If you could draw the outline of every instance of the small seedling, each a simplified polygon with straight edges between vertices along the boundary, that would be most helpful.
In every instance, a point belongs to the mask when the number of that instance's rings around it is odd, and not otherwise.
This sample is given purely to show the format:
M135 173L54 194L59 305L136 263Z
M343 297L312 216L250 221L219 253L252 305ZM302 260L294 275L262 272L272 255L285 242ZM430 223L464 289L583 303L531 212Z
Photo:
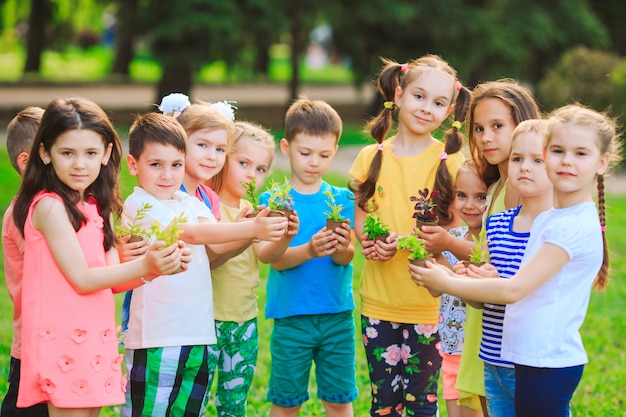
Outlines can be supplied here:
M289 210L293 209L293 199L290 193L292 186L286 178L282 183L280 183L272 180L269 187L269 191L270 195L268 201L268 206L271 211L285 210Z
M485 249L485 247L488 243L488 240L486 238L486 230L481 230L477 236L475 235L471 237L475 244L475 247L471 249L469 258L470 262L477 264L483 264L488 262L489 257L488 253Z
M256 179L253 179L249 182L242 182L241 184L245 190L245 196L252 205L252 209L253 213L257 213L257 208L259 205L257 194L256 196L257 188Z
M144 203L137 211L134 217L132 217L126 213L121 214L130 221L127 227L120 224L116 226L116 233L118 237L126 236L130 236L129 242L132 241L138 241L150 235L149 231L142 228L141 221L145 219L146 213L153 207L148 203Z
M378 218L371 212L366 214L363 225L363 233L367 233L368 237L368 240L376 240L377 236L382 236L389 235L389 227Z
M329 186L323 193L328 199L325 201L330 210L324 212L328 219L337 222L341 222L345 220L341 213L343 208L343 204L337 204L335 198L335 194L333 194L332 190Z
M165 228L161 228L160 222L156 221L150 226L150 233L157 241L161 241L165 242L165 247L169 246L178 241L179 234L183 232L179 226L184 223L189 222L185 215L181 213L181 214L173 219Z
M437 204L433 200L433 198L440 194L436 189L429 193L429 188L425 188L418 191L418 196L411 196L410 200L415 202L413 218L423 223L434 223L438 222L438 216L435 210Z
M425 242L423 239L419 239L415 234L411 233L399 237L397 243L397 249L402 250L409 252L408 258L411 260L419 260L427 258L430 254L425 247Z

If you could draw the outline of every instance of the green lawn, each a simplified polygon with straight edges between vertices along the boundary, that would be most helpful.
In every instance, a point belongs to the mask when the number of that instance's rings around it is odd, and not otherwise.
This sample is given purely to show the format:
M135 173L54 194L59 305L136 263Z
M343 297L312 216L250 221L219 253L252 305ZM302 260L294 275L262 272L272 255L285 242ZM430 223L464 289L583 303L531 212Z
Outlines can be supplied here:
M626 253L626 197L608 196L607 230L612 250L612 261L613 273L612 280L606 292L592 294L590 309L582 333L590 359L578 390L573 400L572 411L574 416L599 417L622 415L625 407L622 390L626 383L626 340L626 316L619 309L626 298L626 284L623 278L626 271L626 262L621 254ZM272 323L263 319L262 314L259 323L260 347L258 368L249 401L249 416L267 416L270 406L264 399L269 373L270 360L269 349L269 338ZM4 285L0 285L0 397L6 392L12 329L11 324L12 306ZM369 405L369 383L363 350L358 333L354 338L357 345L357 378L360 394L354 405L356 416L368 415ZM3 147L0 151L0 175L3 180L0 184L0 209L3 213L8 203L18 188L19 179L8 162L6 151ZM316 397L313 379L311 385L311 399L303 406L300 416L324 416L320 401ZM363 259L360 254L355 257L355 271L354 286L358 288ZM135 182L123 170L123 193L127 196ZM345 178L334 176L327 179L336 184L345 184ZM118 414L114 407L103 411L102 415L113 416ZM265 294L263 284L258 292L262 308ZM273 177L281 179L285 174L277 171ZM210 409L206 415L215 416L214 410ZM441 416L447 415L442 408Z

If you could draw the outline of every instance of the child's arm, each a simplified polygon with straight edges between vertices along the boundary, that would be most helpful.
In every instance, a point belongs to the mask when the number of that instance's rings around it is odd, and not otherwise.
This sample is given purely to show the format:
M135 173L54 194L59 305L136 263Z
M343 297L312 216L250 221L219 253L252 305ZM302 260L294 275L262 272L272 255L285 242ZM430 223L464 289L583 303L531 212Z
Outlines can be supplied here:
M570 260L567 252L561 247L545 242L540 248L528 261L523 264L515 275L508 279L469 279L456 275L445 268L431 263L426 267L420 267L413 265L409 265L409 271L413 280L417 285L426 287L433 290L452 294L464 299L501 304L510 304L516 302L537 289L547 281L563 267ZM474 273L475 266L470 266L468 276L473 277L480 276Z
M296 267L312 259L330 255L329 251L333 245L330 242L334 241L333 234L324 227L318 232L311 237L310 241L301 245L290 247L277 259L273 262L271 264L273 268L279 271Z
M250 240L256 238L263 240L278 241L284 234L288 225L288 220L282 217L268 217L269 209L263 209L253 221L247 222L223 223L202 222L198 224L188 223L181 224L179 227L184 232L180 234L180 239L187 243L200 245L224 243L229 242L245 240ZM211 249L216 253L223 253L233 249L233 246L220 249L218 246Z
M90 268L86 261L81 247L73 227L70 222L63 203L55 198L45 197L34 207L32 219L34 227L44 235L53 257L60 269L77 292L83 294L117 286L150 274L157 276L175 273L181 267L180 252L178 244L174 244L162 249L163 242L157 242L151 246L146 255L126 263L96 268ZM93 244L101 244L99 241Z
M355 233L361 244L362 248L362 254L369 260L386 261L392 258L396 252L396 243L397 233L392 231L385 242L378 241L374 242L368 239L367 234L363 234L363 225L366 214L362 209L355 205L355 213L354 217L355 221L354 229Z
M299 227L299 218L295 209L289 217L289 224L287 233L283 238L276 242L260 241L254 243L254 251L259 261L270 264L280 258L288 248L293 238L297 234Z
M450 252L460 260L468 260L470 252L475 246L474 242L451 234L445 229L439 226L422 226L417 235L419 238L424 239L426 249L431 253L440 253L445 250Z

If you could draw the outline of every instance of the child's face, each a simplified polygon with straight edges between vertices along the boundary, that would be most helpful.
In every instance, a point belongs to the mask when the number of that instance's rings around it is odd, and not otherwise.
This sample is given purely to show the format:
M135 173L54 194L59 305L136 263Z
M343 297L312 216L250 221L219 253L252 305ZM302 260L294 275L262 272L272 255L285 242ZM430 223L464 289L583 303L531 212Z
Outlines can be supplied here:
M519 193L523 197L530 197L539 196L552 192L552 184L548 177L544 161L543 150L543 139L541 135L535 132L525 132L518 135L513 142L509 162L508 174L509 182Z
M548 177L553 184L555 190L570 193L580 192L583 199L588 199L595 184L595 176L604 174L607 170L610 158L610 153L601 154L598 145L597 133L590 127L579 126L571 123L567 123L561 126L555 127L545 153L545 160Z
M476 105L474 112L474 119L473 126L469 127L473 130L473 135L477 146L484 156L489 164L494 165L498 165L504 162L508 162L511 146L512 134L516 126L512 116L511 109L506 106L500 99L494 98L487 98Z
M107 164L111 155L112 145L105 147L103 139L99 134L93 131L84 129L73 129L65 132L58 136L51 148L49 153L45 151L42 144L40 148L40 156L44 163L48 162L52 164L56 174L63 183L73 190L78 191L82 197L84 192L98 177L102 166Z
M185 173L185 155L173 146L154 143L149 143L145 145L143 152L137 161L132 155L126 156L130 174L136 176L140 187L156 198L162 200L171 199L182 183Z
M487 188L485 184L475 172L471 170L464 169L458 173L456 181L455 198L452 208L458 213L460 218L466 223L469 228L480 228L482 223L482 216L486 208L486 204Z
M228 135L227 131L222 129L218 130L202 129L191 134L187 140L185 166L185 174L197 181L203 182L213 177L221 171L225 163L228 141Z
M404 89L396 87L395 102L399 109L399 119L402 125L407 127L412 132L416 134L428 134L439 127L442 122L450 113L453 109L452 103L454 92L454 81L450 75L442 71L432 69L422 72Z
M240 199L245 195L245 188L241 185L243 182L248 183L255 178L257 189L260 189L267 175L274 154L273 150L267 148L256 142L245 137L241 137L238 142L236 150L229 155L229 160L223 180L222 188L220 192L220 200L231 207L238 207Z
M338 147L336 143L338 139L332 134L328 134L321 136L312 135L305 133L297 133L290 143L286 139L282 139L280 143L280 147L283 154L289 158L291 169L291 182L296 190L303 191L308 187L316 187L321 183L322 177L331 165L334 156Z

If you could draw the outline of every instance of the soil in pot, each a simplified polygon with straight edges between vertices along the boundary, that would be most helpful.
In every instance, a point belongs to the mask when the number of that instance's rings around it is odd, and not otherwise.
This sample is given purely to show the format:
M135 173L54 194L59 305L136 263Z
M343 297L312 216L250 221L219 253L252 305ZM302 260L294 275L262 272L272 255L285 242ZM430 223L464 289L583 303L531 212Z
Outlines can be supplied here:
M327 219L326 222L326 229L334 232L336 228L341 228L341 226L343 222L339 221L331 220L332 219Z
M431 261L433 260L433 256L432 255L428 255L426 258L420 259L409 259L409 262L414 265L420 266L421 267L425 267L427 261Z

